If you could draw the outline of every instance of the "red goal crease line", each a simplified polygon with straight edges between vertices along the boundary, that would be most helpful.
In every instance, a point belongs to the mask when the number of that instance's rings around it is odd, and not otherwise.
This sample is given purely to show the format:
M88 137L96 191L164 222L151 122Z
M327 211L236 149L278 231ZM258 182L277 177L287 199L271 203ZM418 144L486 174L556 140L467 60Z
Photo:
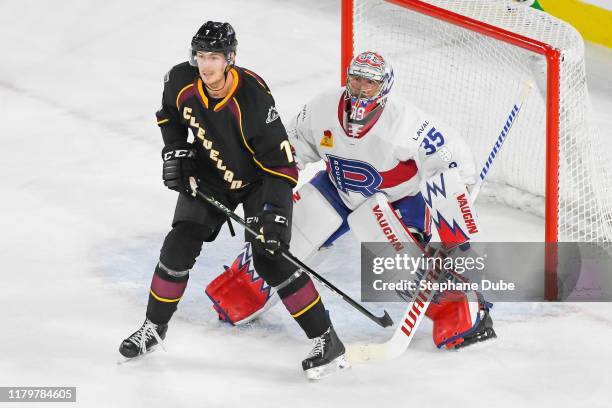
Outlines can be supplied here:
M426 15L524 49L545 56L547 63L547 84L546 147L545 214L545 242L549 244L558 242L559 154L559 123L560 51L549 44L476 20L430 4L420 0L383 0L388 3L409 9L415 12ZM346 78L346 70L353 56L353 0L342 0L341 9L341 84L344 85ZM546 245L545 297L550 300L557 299L558 295L556 281L557 258L555 245Z

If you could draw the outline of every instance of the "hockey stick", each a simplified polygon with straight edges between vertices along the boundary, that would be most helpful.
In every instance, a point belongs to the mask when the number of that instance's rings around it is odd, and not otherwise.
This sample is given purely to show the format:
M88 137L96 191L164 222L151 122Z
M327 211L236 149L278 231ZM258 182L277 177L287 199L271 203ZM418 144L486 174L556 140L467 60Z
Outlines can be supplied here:
M281 248L281 255L297 267L303 270L331 291L337 294L354 308L383 328L393 325L393 321L386 310L384 310L384 315L380 317L376 316L328 281L293 255L288 250ZM197 184L193 180L191 187L195 195L212 205L226 214L230 218L235 221L256 237L260 235L256 231L249 227L243 219L222 203L216 200L213 196L203 193L197 188Z
M432 299L436 292L419 290L407 307L401 319L401 323L388 341L381 343L347 345L347 359L352 362L361 362L393 359L403 354L408 347L427 310ZM491 167L519 114L533 86L533 81L524 81L521 86L521 91L518 104L514 104L511 111L480 172L478 180L471 192L471 197L474 203L479 193L483 183ZM424 278L434 283L444 276L444 272L432 269L425 274ZM438 249L430 256L445 256L445 253Z

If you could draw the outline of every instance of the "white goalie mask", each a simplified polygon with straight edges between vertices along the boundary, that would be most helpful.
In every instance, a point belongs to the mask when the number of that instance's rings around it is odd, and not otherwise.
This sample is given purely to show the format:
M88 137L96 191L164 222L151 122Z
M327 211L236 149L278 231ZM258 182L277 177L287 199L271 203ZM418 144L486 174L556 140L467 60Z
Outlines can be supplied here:
M393 84L394 80L393 70L389 62L378 53L374 51L366 51L359 54L353 58L347 70L347 77L346 90L353 106L359 106L369 111L377 106L384 106Z

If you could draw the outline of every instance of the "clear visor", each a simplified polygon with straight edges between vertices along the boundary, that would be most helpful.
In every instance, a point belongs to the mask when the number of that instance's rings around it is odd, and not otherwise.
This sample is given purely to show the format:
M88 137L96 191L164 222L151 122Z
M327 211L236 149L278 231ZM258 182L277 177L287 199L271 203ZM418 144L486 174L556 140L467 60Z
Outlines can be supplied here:
M379 95L382 87L383 82L378 80L372 79L359 75L349 74L347 78L347 89L350 96L354 98L363 99L372 99Z
M198 59L200 63L213 64L222 64L226 62L229 63L231 59L231 55L232 54L218 51L210 51L196 50L190 47L190 57L189 61L192 66L198 66Z

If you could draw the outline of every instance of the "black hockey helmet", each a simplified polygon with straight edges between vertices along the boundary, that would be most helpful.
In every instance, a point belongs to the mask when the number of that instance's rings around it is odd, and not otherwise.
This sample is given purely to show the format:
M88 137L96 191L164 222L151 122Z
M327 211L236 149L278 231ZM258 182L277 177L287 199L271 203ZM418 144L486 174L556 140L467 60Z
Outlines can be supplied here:
M211 21L207 21L197 32L192 39L190 51L190 65L197 66L195 56L198 51L211 52L221 52L225 54L227 62L231 65L231 52L236 52L238 41L237 43L236 34L232 26L226 22L224 23Z

